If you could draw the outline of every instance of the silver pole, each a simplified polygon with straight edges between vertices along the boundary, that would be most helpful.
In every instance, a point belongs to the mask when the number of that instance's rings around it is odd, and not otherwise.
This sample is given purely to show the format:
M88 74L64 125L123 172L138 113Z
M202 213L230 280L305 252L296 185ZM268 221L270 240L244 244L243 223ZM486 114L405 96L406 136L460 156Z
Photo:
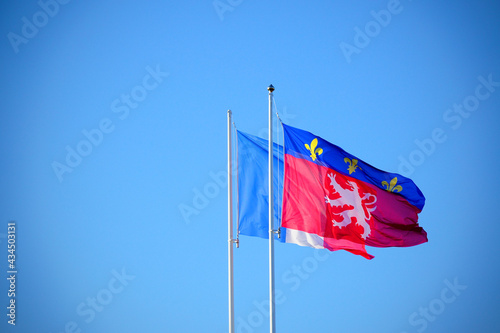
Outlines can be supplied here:
M274 293L275 289L274 276L274 231L273 227L274 217L273 188L273 145L272 122L272 99L274 88L271 84L268 88L269 94L269 135L268 139L269 147L269 187L269 254L269 293L270 315L270 332L275 333L276 329L275 316L275 300Z
M234 318L234 284L233 261L233 214L232 207L233 209L232 196L232 161L231 128L231 120L232 114L231 110L227 110L227 138L228 144L227 148L228 160L227 168L228 172L228 288L229 300L228 298L229 316L229 333L235 333Z

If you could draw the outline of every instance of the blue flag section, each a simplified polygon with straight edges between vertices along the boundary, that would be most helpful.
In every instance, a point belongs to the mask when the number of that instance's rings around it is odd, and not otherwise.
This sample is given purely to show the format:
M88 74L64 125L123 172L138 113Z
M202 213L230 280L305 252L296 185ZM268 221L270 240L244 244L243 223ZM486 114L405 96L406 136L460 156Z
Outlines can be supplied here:
M396 193L402 196L412 205L422 211L425 203L425 197L412 180L399 174L386 172L379 169L361 160L345 151L341 148L309 132L283 124L285 135L285 142L284 146L287 154L294 157L312 161L314 163L332 169L345 175L373 185L381 189Z
M268 169L268 140L263 139L237 130L237 145L238 149L237 153L238 173L238 218L239 234L249 236L254 236L268 239L269 231ZM283 146L274 143L273 150L273 178L274 212L274 229L277 230L280 225L283 187L284 164L283 161ZM282 242L286 242L286 232L282 227L280 239L277 234L274 238Z

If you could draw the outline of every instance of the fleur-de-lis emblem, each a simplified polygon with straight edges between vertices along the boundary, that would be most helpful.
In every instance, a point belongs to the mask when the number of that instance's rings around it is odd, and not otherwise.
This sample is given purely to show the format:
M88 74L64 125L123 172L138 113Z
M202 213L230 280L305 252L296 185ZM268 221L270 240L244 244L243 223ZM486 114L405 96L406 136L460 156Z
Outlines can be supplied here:
M397 177L395 177L390 181L389 185L386 181L382 181L382 185L387 188L385 189L390 192L401 192L403 189L401 185L397 185L396 187L397 181Z
M317 137L312 140L310 147L308 144L305 144L306 149L311 153L310 156L311 157L314 162L316 158L323 153L323 149L321 148L316 148L318 143Z
M356 171L356 168L360 168L358 169L362 170L359 166L358 164L357 166L358 160L356 159L352 159L352 160L347 157L343 159L345 163L349 163L349 167L348 168L349 174L351 174Z

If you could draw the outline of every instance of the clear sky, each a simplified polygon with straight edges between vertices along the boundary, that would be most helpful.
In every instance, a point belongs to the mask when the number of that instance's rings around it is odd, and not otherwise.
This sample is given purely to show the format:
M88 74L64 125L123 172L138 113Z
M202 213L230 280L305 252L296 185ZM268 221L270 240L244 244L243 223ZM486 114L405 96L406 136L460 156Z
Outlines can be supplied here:
M227 332L227 188L223 178L226 167L226 111L231 108L238 129L255 135L267 134L267 85L274 84L276 105L284 122L322 137L382 170L404 173L415 181L428 200L418 220L428 233L429 242L412 248L367 249L375 258L370 261L343 251L329 252L287 244L276 244L277 332L499 332L500 326L497 310L500 299L498 247L498 190L500 82L500 4L493 0L467 1L395 0L379 1L245 1L241 0L125 1L4 1L0 6L1 107L0 240L0 332ZM237 332L267 332L267 240L242 236L235 254L235 308ZM8 324L7 222L16 220L16 328Z

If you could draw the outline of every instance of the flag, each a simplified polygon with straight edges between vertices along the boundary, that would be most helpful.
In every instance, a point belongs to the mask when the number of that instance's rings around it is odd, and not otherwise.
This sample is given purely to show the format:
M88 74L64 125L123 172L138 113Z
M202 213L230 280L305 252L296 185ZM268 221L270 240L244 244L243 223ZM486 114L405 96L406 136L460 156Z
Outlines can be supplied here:
M268 170L268 140L263 139L240 131L237 131L238 201L238 226L239 234L250 236L254 236L268 239L269 231ZM274 213L274 230L278 230L280 223L280 219L283 185L283 157L284 151L282 146L275 143L273 145L273 171ZM282 232L282 237L278 238L281 242L285 242L285 234Z
M365 245L377 247L403 247L412 246L427 242L427 234L418 224L418 216L425 203L425 197L412 180L397 174L382 171L346 152L339 147L313 134L284 124L284 128L285 166L282 226L287 229L287 242L316 247L322 247L333 251L342 249L369 259L374 257L366 252Z

